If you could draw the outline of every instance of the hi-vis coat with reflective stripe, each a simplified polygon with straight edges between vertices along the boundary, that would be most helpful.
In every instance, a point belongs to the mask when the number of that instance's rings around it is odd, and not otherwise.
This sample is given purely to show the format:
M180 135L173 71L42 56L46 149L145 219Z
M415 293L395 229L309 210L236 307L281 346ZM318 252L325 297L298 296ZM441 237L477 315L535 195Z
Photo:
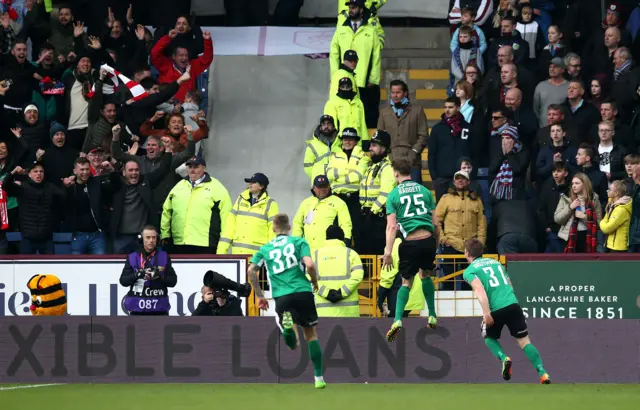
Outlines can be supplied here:
M352 238L352 223L348 208L346 203L336 195L330 195L320 201L315 195L304 200L301 204L294 218L293 223L292 235L302 237L309 243L311 250L318 249L323 246L326 240L326 231L328 227L336 222L343 231L346 239Z
M356 87L362 88L366 87L368 83L379 85L381 80L381 52L382 48L380 38L376 26L371 25L371 20L365 15L363 24L359 26L355 34L349 20L345 19L343 25L338 25L334 34L330 47L330 74L332 75L339 69L340 63L343 63L344 53L348 50L355 50L358 56L358 64L355 70Z
M362 147L362 140L371 140L366 125L363 102L357 96L351 100L345 99L335 96L331 96L325 105L323 114L333 116L336 128L340 135L345 128L355 128L361 139L357 145Z
M358 254L349 248L340 240L326 240L324 246L311 253L318 273L318 291L315 296L317 313L319 317L360 317L358 288L364 277L363 265ZM325 298L330 290L338 290L341 294L343 299L334 304Z
M370 163L370 159L359 146L355 146L349 159L343 150L331 152L330 159L327 168L327 176L331 185L333 192L338 193L358 192L363 176Z
M341 143L339 138L335 137L330 148L326 143L319 139L319 132L317 128L312 138L306 141L306 146L304 160L304 170L310 179L311 185L316 176L321 175L326 175L326 167L329 161L331 151L341 151Z
M396 187L397 183L389 157L387 155L383 160L376 164L372 164L365 172L364 177L361 181L359 195L361 206L363 208L370 208L372 213L376 214L380 213L385 206L389 193Z
M239 195L229 214L217 248L217 254L226 254L231 246L231 254L247 254L252 255L268 242L276 237L272 229L274 216L279 212L279 207L275 200L269 197L266 192L251 206L251 195L248 189Z
M349 18L349 6L346 5L347 1L345 0L338 0L338 17L337 26L343 25L345 21ZM368 23L375 27L379 37L380 41L381 47L384 47L385 38L385 34L378 17L378 13L376 11L375 15L371 15L368 21ZM387 0L366 0L365 7L371 11L373 5L378 10L387 3Z

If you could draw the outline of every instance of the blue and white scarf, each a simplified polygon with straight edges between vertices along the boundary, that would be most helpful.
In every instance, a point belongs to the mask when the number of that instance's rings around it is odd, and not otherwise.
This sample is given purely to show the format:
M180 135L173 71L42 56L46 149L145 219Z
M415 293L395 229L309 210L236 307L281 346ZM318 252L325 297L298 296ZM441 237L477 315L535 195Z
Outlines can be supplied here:
M404 113L404 108L400 108L396 107L392 99L389 100L389 101L392 108L397 117L400 118ZM408 106L409 102L409 101L408 97L404 97L400 103L405 106L404 107Z

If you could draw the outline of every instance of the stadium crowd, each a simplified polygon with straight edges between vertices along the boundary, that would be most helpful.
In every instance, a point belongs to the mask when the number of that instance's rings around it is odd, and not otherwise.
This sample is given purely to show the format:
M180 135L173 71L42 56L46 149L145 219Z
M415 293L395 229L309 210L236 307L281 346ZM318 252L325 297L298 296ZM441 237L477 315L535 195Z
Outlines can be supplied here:
M640 83L632 56L639 53L640 6L635 2L610 2L603 15L596 1L454 1L449 17L452 27L450 85L441 120L430 130L423 108L413 100L407 83L395 79L387 85L389 99L380 104L381 58L385 37L377 12L387 1L349 0L339 2L337 28L329 52L331 79L326 105L306 143L303 167L313 191L293 216L293 234L305 236L313 250L324 247L328 226L339 225L344 244L363 256L384 253L385 199L396 184L390 162L402 156L413 161L412 179L422 182L422 152L428 148L429 182L438 203L436 211L442 224L441 254L459 254L466 239L480 238L488 252L509 253L552 252L628 252L640 248L640 196L636 196L639 132ZM137 248L140 229L148 223L159 227L162 245L174 253L252 253L274 236L269 223L280 207L268 193L269 178L260 172L245 179L249 187L233 201L225 187L208 172L201 141L210 135L206 117L206 89L201 86L214 56L211 34L198 28L192 16L179 16L168 29L152 32L135 21L132 7L116 12L108 8L103 27L85 27L69 6L62 5L51 15L41 0L26 0L19 23L8 11L2 15L0 85L2 133L0 141L0 253L54 254L54 233L70 232L72 254L128 253ZM20 231L19 249L12 249L7 238Z

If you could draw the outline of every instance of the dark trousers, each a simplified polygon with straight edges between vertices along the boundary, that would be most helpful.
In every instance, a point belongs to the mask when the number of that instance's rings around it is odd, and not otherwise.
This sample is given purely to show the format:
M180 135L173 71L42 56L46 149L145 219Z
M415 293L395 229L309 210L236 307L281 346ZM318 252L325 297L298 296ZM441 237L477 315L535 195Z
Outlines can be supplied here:
M353 245L352 249L359 253L361 245L361 208L359 199L359 195L357 192L349 193L336 194L347 204L352 224L352 233L345 232L345 238L351 237Z
M360 236L361 240L361 244L359 254L364 255L383 255L385 246L386 239L385 235L386 231L386 214L383 212L380 216L369 214L361 216L361 232Z
M360 98L363 104L365 113L365 119L367 128L377 128L377 125L379 113L379 109L381 94L379 85L375 85L371 87L367 87L359 88ZM371 41L378 41L376 39Z
M114 254L127 254L138 251L141 245L140 239L138 238L138 234L119 234L114 238L113 245L113 250Z
M34 254L49 255L54 254L54 244L52 239L29 239L23 237L20 242L20 254L25 255L36 255Z
M437 178L433 180L433 187L435 191L436 197L436 202L438 202L442 196L446 194L453 180L453 178Z
M224 0L224 5L228 21L230 26L261 26L266 24L269 17L268 8L268 2L263 0Z
M547 239L547 244L546 248L545 253L563 253L566 245L566 243L563 239L559 238L556 232L551 231L546 233Z
M499 255L522 253L538 253L538 247L537 243L534 239L527 235L519 233L506 233L498 239L497 249ZM584 247L584 240L583 245Z
M298 25L300 10L304 3L304 0L279 0L275 9L271 25L275 26L294 27Z
M66 135L67 137L67 144L73 148L79 151L82 149L87 131L87 127L82 129L68 130Z
M395 312L397 300L397 294L402 285L402 278L400 274L397 274L395 278L391 288L386 288L382 286L379 286L378 291L378 298L377 302L379 310L384 315L384 310L383 306L386 299L389 312L387 317L395 317ZM410 312L408 309L403 312L403 317L408 317Z

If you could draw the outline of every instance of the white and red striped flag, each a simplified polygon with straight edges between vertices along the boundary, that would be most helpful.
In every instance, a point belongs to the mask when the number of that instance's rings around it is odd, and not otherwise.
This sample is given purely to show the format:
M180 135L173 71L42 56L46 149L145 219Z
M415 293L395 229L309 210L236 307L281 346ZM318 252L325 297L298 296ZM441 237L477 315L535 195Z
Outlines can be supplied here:
M138 83L128 78L118 71L107 65L105 63L100 67L107 72L109 77L115 85L111 86L105 83L103 86L103 94L112 94L116 92L119 85L119 79L129 89L133 96L133 100L137 101L147 97L148 95L147 91ZM90 98L95 94L95 83L87 96Z

